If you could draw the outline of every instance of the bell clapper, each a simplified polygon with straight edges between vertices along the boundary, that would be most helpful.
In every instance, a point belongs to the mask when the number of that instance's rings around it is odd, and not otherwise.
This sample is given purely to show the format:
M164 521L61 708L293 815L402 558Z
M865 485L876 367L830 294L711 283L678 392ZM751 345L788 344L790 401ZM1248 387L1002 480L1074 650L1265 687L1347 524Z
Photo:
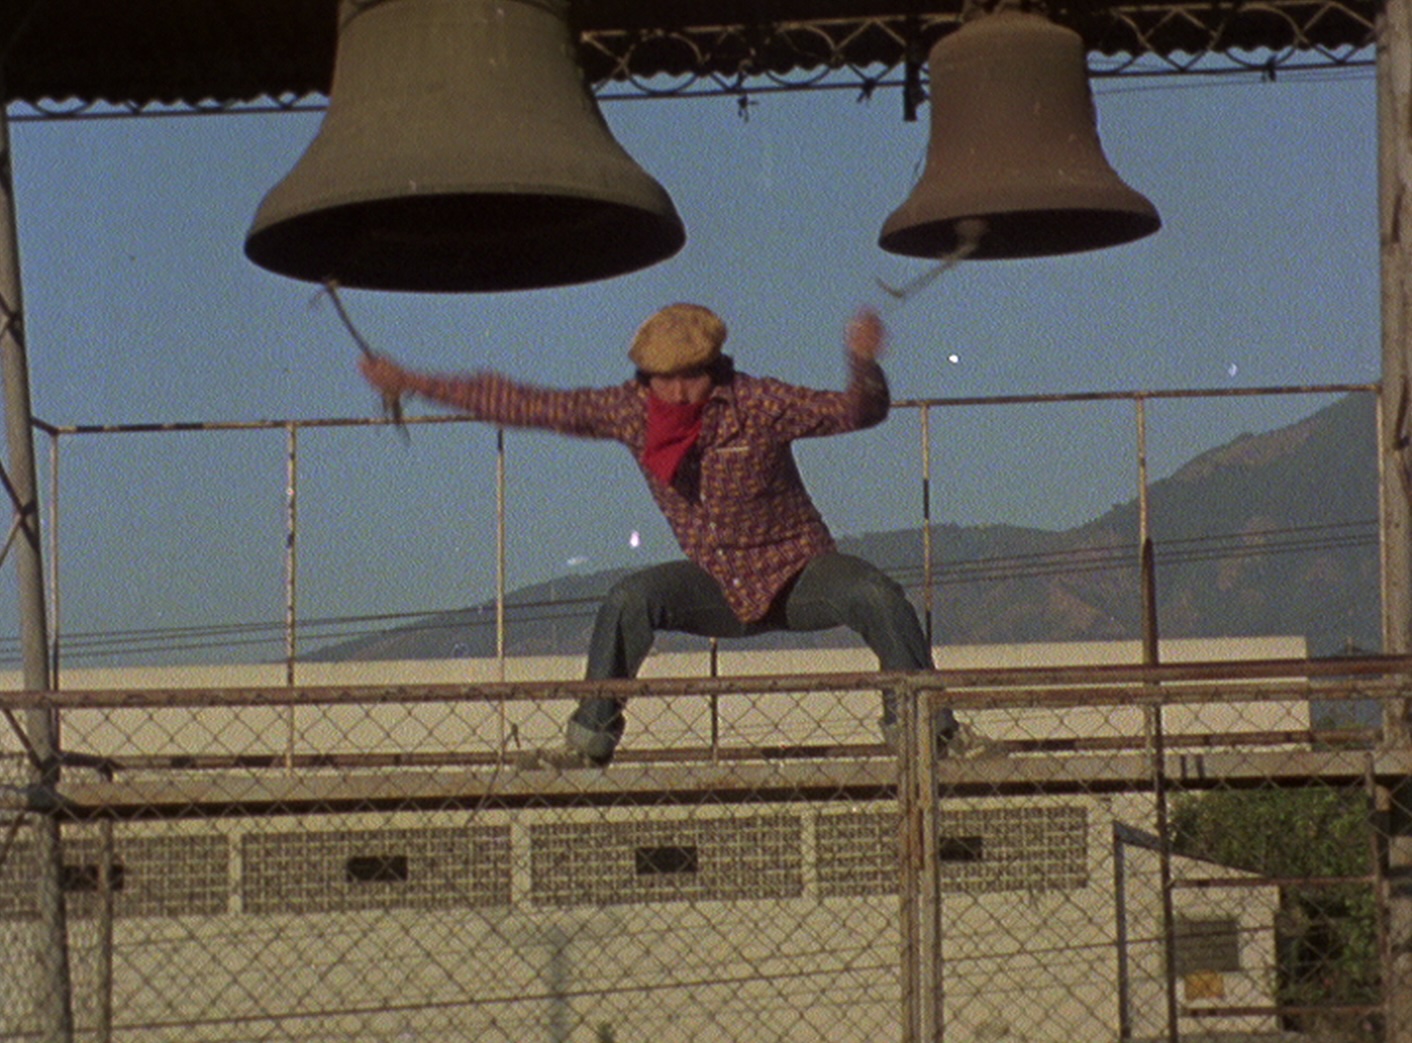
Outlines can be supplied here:
M337 280L327 279L323 283L323 289L318 296L327 295L331 301L340 320L361 352L368 358L377 358L378 354L361 334L352 321L345 308L339 295ZM383 411L392 421L405 440L410 436L404 421L400 396L395 394L383 394Z
M936 265L899 287L892 286L880 278L876 279L878 286L897 301L904 302L931 283L942 274L976 251L986 230L986 221L980 218L964 218L955 223L958 243L955 249L939 260Z

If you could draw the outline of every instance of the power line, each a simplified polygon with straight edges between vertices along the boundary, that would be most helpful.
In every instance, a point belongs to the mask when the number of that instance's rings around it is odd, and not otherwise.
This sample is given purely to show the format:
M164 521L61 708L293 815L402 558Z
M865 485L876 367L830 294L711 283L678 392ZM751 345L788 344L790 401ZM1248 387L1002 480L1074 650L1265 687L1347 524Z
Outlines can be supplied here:
M1378 525L1374 518L1318 524L1285 526L1231 533L1170 538L1156 542L1156 562L1159 569L1231 558L1260 559L1296 554L1360 550L1378 545ZM270 620L170 627L137 628L61 633L58 640L65 657L83 661L268 647L273 655L284 646L284 621ZM1133 543L1121 542L943 562L934 568L933 588L946 588L969 584L1018 582L1053 576L1136 569L1137 558ZM299 621L296 632L300 644L333 644L410 633L460 632L469 636L491 633L496 621L488 605L467 608L326 616ZM507 601L507 624L518 626L583 620L597 607L600 593L578 596ZM905 586L916 588L925 580L922 566L908 563L884 569ZM0 639L0 665L12 665L19 660L18 638Z

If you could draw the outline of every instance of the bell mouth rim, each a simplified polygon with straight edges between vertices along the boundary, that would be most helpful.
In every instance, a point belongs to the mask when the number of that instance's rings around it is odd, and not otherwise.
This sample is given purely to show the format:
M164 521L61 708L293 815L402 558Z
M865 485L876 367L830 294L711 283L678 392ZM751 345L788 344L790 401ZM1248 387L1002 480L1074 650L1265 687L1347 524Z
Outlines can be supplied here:
M1065 255L1124 245L1145 238L1160 230L1162 222L1155 208L1120 209L1116 208L1074 206L966 213L912 221L901 227L902 221L888 220L879 236L878 245L889 253L939 261L957 252L965 241L959 227L963 222L979 220L986 228L963 259L968 260L1006 260Z
M254 224L245 241L245 254L253 263L274 273L310 282L334 281L349 288L437 293L496 292L575 285L628 274L671 258L685 246L686 228L670 204L658 209L589 197L542 193L462 193L369 200L318 208Z

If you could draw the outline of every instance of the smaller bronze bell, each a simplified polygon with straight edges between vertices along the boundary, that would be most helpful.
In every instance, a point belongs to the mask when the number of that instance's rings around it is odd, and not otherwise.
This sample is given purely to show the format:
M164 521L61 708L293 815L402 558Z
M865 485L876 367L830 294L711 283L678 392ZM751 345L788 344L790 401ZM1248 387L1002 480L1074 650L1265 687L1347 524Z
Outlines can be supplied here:
M924 172L909 197L885 222L878 241L883 250L909 256L939 259L963 252L972 259L1006 259L1055 255L1115 246L1158 231L1161 221L1153 203L1124 183L1108 163L1100 145L1081 36L1038 15L1019 11L1002 11L980 17L937 42L929 57L931 108L930 142Z

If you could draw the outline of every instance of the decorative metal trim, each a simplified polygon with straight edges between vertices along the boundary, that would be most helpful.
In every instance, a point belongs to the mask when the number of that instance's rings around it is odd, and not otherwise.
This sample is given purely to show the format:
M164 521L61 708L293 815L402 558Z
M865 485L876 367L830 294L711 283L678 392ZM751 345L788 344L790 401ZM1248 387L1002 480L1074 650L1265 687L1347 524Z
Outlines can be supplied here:
M961 12L907 13L678 27L586 28L580 32L582 67L602 100L651 99L708 95L738 97L745 115L749 97L776 92L844 89L866 100L883 88L903 91L905 111L914 112L925 56L935 42L961 25ZM1100 77L1249 74L1271 79L1288 73L1370 67L1377 34L1377 4L1355 0L1272 0L1256 3L1131 3L1100 7L1057 0L1048 13L1083 34L1089 48L1091 75ZM319 93L279 93L239 99L111 101L75 96L63 101L20 101L11 103L11 119L35 120L319 111L324 103Z

